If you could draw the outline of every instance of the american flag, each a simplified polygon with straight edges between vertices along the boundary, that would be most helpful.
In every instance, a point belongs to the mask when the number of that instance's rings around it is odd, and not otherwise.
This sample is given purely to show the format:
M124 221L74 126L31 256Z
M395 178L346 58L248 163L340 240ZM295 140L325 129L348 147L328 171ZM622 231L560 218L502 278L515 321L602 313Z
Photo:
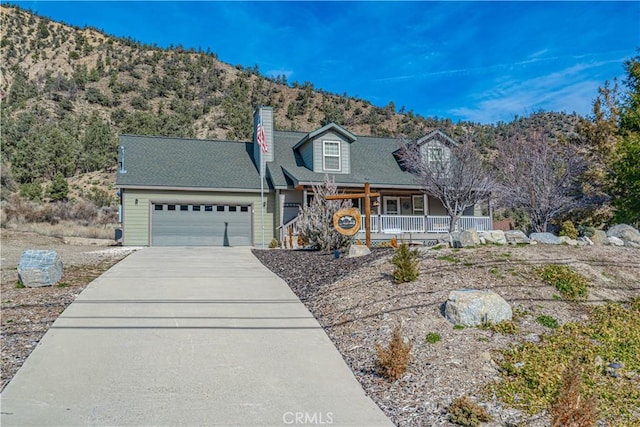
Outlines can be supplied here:
M260 114L259 118L256 131L257 131L257 135L256 138L261 150L263 154L267 152L267 145L264 130L264 128L262 124L262 118Z

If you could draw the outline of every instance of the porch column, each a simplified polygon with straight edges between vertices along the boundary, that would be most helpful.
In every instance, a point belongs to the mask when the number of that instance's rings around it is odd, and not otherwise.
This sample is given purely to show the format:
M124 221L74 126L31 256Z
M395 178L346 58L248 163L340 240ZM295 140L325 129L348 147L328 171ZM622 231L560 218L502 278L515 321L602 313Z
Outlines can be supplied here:
M425 193L423 193L423 197L424 217L425 215L424 222L424 226L425 232L429 232L429 228L428 219L429 212L428 195Z
M307 195L307 190L305 187L303 190L303 201L302 206L305 207L307 206L307 199L308 193Z

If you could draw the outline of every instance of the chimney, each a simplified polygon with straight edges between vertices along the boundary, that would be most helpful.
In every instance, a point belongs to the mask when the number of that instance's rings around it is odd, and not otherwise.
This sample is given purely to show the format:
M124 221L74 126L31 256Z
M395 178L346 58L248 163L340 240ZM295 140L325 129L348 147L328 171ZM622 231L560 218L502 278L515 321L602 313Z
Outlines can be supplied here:
M273 135L274 131L273 120L273 107L259 106L254 113L254 127L253 125L254 133L253 140L254 146L253 151L253 155L256 166L260 169L260 164L259 160L262 154L261 151L260 146L257 141L257 130L258 124L261 120L264 133L265 141L268 150L263 154L265 162L271 162L274 158L274 140Z

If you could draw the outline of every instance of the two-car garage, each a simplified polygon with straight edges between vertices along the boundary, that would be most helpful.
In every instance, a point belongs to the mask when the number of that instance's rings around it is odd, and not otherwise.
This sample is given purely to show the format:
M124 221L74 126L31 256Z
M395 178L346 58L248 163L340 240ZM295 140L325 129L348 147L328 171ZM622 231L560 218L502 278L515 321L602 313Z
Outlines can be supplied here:
M252 206L241 204L171 203L151 203L151 222L150 226L152 246L253 246Z

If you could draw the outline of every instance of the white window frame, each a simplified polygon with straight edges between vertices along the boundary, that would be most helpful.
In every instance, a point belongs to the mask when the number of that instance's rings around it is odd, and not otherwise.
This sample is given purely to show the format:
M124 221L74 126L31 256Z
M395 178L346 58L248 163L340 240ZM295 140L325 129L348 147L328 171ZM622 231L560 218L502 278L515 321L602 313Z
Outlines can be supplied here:
M337 172L341 171L341 146L340 141L330 140L323 140L323 170L328 171L337 171ZM327 157L336 158L338 159L338 168L336 169L332 168L328 168L326 162ZM327 154L327 144L337 144L338 150L338 155L331 154Z

